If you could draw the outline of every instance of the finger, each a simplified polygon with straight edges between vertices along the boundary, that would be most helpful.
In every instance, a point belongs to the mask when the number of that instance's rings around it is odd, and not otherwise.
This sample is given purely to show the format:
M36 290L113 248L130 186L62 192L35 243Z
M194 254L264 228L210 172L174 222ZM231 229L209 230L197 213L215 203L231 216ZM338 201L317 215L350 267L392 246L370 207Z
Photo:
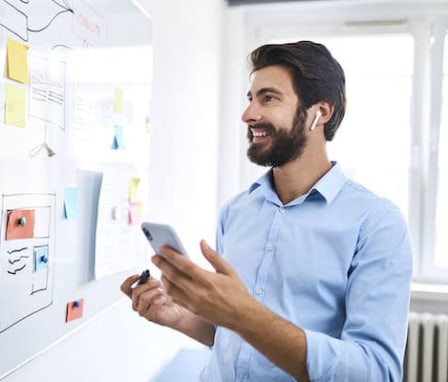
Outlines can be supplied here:
M186 256L181 254L170 247L168 246L164 246L160 248L160 254L170 263L178 268L178 269L182 270L190 264L192 264L191 260Z
M178 266L171 263L170 259L166 259L165 256L155 255L152 259L153 263L159 268L164 277L174 284L179 285L183 285L191 279L188 274L188 268L189 264L194 265L191 261L187 259L187 264L180 265ZM176 257L176 252L169 249L167 249L167 252L173 252ZM177 255L180 257L184 257L183 255Z
M207 271L198 266L193 262L186 256L180 254L171 248L169 247L162 247L160 252L163 254L162 260L163 259L174 267L173 272L175 279L171 278L170 277L171 281L180 286L182 285L186 286L186 283L190 284L192 280L203 280L210 272ZM180 271L184 277L179 277L180 273L174 272L175 270Z
M163 297L165 297L163 291L159 288L155 288L157 289L152 289L141 294L139 297L138 301L136 303L136 309L139 313L139 314L143 316L147 314L153 304L157 304L156 303L157 300L159 305L162 298ZM166 297L165 300L166 302Z
M160 281L155 279L151 279L146 282L148 283L138 285L132 288L131 295L132 303L132 307L135 311L139 311L140 302L146 295L149 299L153 296L162 291L162 287Z
M167 298L168 298L179 305L191 310L189 307L190 305L189 292L186 291L180 287L176 285L165 279L164 282L164 286L166 282L167 286L168 284L168 289L165 289L167 294L168 294Z
M152 306L157 305L163 305L167 303L168 301L168 297L164 295L163 295L156 297L152 302Z
M131 298L132 294L132 285L139 279L140 275L137 274L129 276L120 286L121 291L129 297Z
M166 293L174 302L179 303L180 303L180 305L184 306L185 302L183 301L185 300L186 292L181 288L173 283L168 279L164 276L162 276L162 282L164 289Z
M168 295L169 294L170 294L171 285L172 285L170 281L164 276L162 274L161 282L162 280L162 284L164 288Z
M232 267L215 251L209 246L205 240L201 240L200 245L201 251L204 256L217 272L228 275L233 275L234 271Z
M156 288L161 288L162 286L161 282L158 280L154 278L150 277L145 283L141 284L137 283L132 289L132 293L137 293L139 290L141 294L144 291Z

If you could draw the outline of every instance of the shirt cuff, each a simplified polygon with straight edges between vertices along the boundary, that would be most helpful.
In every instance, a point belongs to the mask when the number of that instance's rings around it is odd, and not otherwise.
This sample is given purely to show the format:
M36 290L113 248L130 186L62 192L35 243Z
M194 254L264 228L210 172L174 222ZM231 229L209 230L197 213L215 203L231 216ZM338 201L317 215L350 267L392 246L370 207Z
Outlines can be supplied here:
M340 361L340 341L325 334L309 330L305 330L307 346L306 363L309 377L312 382L328 381L328 376L335 374L335 369Z

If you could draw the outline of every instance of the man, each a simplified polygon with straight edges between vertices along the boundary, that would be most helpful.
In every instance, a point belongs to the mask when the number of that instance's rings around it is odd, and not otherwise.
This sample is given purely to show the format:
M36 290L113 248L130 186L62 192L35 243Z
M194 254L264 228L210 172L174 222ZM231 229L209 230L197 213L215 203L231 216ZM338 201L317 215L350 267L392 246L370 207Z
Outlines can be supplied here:
M122 285L122 291L132 299L133 308L149 320L176 329L212 347L210 361L201 374L201 381L329 381L372 382L401 381L402 365L407 328L411 272L411 251L406 225L400 211L389 201L378 197L360 185L346 178L338 164L328 160L325 142L332 139L345 114L345 78L342 68L323 45L307 41L296 43L265 45L252 52L252 81L248 96L249 104L242 117L248 128L249 147L248 156L255 163L272 168L246 191L236 196L222 209L217 236L217 253L202 240L200 250L216 271L203 270L186 258L165 247L152 261L161 270L163 283L151 278L146 284L134 286L139 275L130 276Z

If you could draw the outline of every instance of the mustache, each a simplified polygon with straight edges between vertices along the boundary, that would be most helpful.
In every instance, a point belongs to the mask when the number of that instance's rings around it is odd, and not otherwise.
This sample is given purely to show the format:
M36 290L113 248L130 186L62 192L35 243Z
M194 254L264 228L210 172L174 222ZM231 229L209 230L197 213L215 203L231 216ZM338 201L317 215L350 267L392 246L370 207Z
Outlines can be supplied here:
M253 128L257 128L264 129L270 136L275 135L276 131L276 130L273 124L269 123L257 123L259 124L254 124L248 125L247 136L250 140L251 138L252 140L253 136L251 129Z

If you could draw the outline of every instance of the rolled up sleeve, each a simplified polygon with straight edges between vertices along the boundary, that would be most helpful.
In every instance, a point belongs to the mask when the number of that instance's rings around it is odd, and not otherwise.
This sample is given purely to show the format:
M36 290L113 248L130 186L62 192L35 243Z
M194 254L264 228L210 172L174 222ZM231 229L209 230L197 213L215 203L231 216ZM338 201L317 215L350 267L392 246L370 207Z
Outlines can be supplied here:
M409 309L410 285L412 274L412 261L410 241L406 224L398 209L389 209L385 211L376 211L369 216L361 227L357 247L347 279L347 290L345 298L346 312L346 319L340 338L335 338L316 331L305 330L307 342L307 366L311 381L320 382L328 381L367 382L400 382L402 378L402 363L405 347Z

